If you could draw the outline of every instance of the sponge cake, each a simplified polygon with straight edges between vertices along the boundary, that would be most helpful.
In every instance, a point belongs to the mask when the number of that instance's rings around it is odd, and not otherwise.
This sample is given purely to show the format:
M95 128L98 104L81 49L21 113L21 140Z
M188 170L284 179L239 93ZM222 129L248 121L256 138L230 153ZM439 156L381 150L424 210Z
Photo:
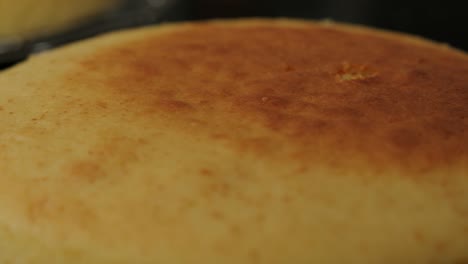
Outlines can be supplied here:
M173 24L113 33L42 54L0 74L0 263L56 264L203 263L323 263L468 263L468 56L461 51L414 37L348 25L290 20L265 20L245 19Z

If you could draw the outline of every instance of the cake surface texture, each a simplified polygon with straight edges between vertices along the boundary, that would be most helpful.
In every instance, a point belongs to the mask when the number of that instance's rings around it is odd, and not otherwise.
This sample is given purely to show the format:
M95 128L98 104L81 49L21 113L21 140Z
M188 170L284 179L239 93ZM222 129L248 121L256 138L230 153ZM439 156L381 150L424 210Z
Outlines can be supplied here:
M85 264L288 263L304 264L317 263L468 263L468 57L464 52L412 36L337 23L281 19L239 19L160 25L108 34L38 55L0 74L0 264Z

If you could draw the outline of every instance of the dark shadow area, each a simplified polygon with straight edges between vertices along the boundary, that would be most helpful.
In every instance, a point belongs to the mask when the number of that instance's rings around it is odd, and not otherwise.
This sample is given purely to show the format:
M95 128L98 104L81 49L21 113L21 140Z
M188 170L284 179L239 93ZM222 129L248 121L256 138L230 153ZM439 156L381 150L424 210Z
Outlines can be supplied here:
M455 47L468 51L468 1L405 0L269 0L123 0L122 4L113 11L63 32L34 39L28 39L13 43L0 43L0 69L13 65L27 58L30 54L57 47L72 42L97 35L109 31L169 21L194 20L217 18L257 17L283 17L317 19L327 19L410 33L441 42L447 43Z
M328 18L344 22L363 24L375 27L411 33L442 42L448 43L453 46L468 50L468 1L445 1L427 0L423 1L397 0L280 0L189 0L190 10L188 19L201 19L225 17L247 17L251 16L270 17L292 17L318 19Z

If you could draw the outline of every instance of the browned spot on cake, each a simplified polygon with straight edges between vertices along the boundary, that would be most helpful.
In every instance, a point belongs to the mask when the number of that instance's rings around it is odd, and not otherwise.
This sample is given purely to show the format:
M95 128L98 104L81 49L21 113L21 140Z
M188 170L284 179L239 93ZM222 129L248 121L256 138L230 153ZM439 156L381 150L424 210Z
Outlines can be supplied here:
M276 26L268 22L259 22L257 26L244 27L227 24L207 23L163 34L149 33L140 39L99 50L85 59L72 75L92 69L96 75L81 74L83 83L94 83L93 89L102 89L107 99L117 102L121 107L115 110L150 120L167 118L173 125L185 130L192 120L203 121L193 125L187 133L209 135L241 150L257 153L266 158L276 155L274 149L286 146L296 153L295 159L307 164L313 164L319 157L339 163L335 157L345 156L347 160L359 159L378 166L402 167L418 171L422 168L428 169L455 161L468 159L468 85L468 59L430 46L409 45L395 38L388 38L366 33L353 33L338 27L313 25L301 27ZM401 154L411 152L411 156Z
M229 137L225 134L216 133L211 135L213 139L226 139Z
M204 168L200 170L200 174L203 176L210 177L214 175L213 171L210 170L206 168Z
M92 147L88 150L88 154L92 160L95 160L97 165L102 164L111 164L115 167L119 167L123 169L139 161L139 157L137 154L137 150L143 145L146 140L142 140L139 138L133 138L121 136L117 136L113 135L114 131L107 131L103 133L103 140Z
M448 246L449 246L447 242L439 242L435 244L435 248L438 252L442 253L443 251L447 250Z
M264 214L258 213L255 217L255 221L259 224L261 225L262 224L265 222L266 218Z
M290 203L292 199L290 195L284 194L286 195L283 195L281 199L283 203L288 204Z
M44 197L40 198L39 198L31 200L28 205L27 210L27 215L30 222L36 222L40 216L44 216L44 211L46 208L48 202L48 198Z
M290 105L291 103L288 99L276 96L264 96L260 98L263 103L264 108L265 107L272 108L277 108L286 107Z
M414 239L419 242L423 242L425 239L423 233L419 231L414 231L413 234Z
M289 72L290 71L294 71L295 70L294 67L290 66L292 65L288 65L285 67L285 71Z
M105 177L105 172L98 163L89 161L77 161L65 167L65 172L66 172L75 179L89 183L93 183L100 179L100 178Z
M417 147L421 142L420 143L421 134L416 131L404 128L400 128L402 129L396 129L392 131L390 131L390 135L391 141L393 144L397 149L412 150Z
M252 260L252 263L258 263L260 260L260 255L257 249L252 248L248 250L248 255L251 262Z
M156 103L164 110L169 111L179 111L190 110L194 108L188 103L183 101L177 100L160 100L160 101Z
M224 219L225 218L224 214L221 211L215 210L211 212L211 217L215 219L216 220L220 221Z
M229 229L230 233L233 235L238 236L242 234L241 227L238 225L234 224L230 226Z
M157 191L162 192L166 190L166 186L162 184L156 184L156 186L155 186Z
M108 108L108 104L107 103L102 101L99 101L95 104L97 104L97 106L103 109L107 109Z

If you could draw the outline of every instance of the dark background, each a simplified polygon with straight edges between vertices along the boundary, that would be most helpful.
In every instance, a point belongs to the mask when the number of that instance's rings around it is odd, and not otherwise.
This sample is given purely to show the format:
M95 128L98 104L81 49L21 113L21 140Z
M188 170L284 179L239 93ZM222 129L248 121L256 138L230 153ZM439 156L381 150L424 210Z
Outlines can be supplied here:
M217 18L259 17L283 17L317 19L330 19L341 22L345 22L365 25L373 27L409 33L448 44L468 52L468 0L405 0L257 0L122 0L122 4L114 10L67 31L18 43L6 49L0 49L0 70L11 66L27 58L30 54L57 47L77 40L94 36L108 31L169 21L194 20Z
M200 19L230 17L250 17L254 16L269 17L293 17L317 19L329 18L337 21L355 23L381 28L411 33L449 44L468 51L468 1L441 0L437 1L431 0L419 1L401 0L269 0L189 0L181 2L184 10L178 18L187 19Z

